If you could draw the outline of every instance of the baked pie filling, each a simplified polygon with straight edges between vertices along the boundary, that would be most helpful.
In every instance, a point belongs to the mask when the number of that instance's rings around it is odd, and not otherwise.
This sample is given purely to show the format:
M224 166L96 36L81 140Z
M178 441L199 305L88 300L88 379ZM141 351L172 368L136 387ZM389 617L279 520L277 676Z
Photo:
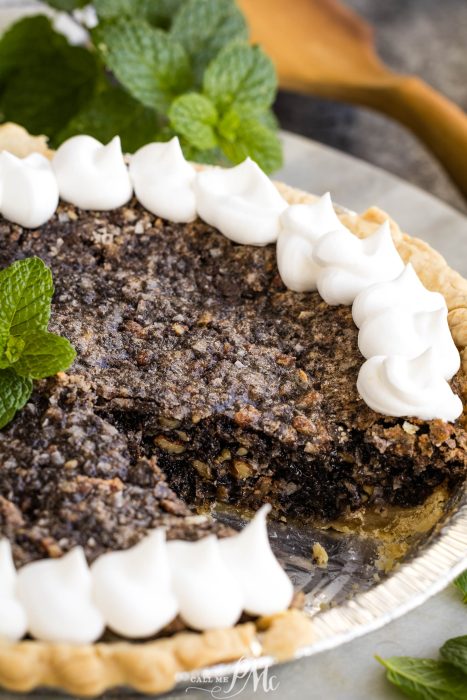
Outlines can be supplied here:
M245 180L230 199L226 190L214 193L213 202L194 184L207 215L227 227L227 235L200 219L175 224L150 212L135 199L104 211L89 211L63 201L50 219L32 230L4 220L0 224L0 267L33 256L40 257L53 273L55 292L50 330L68 338L78 353L70 372L37 382L29 403L0 434L0 535L10 543L20 582L27 595L32 581L47 582L53 573L22 575L32 563L82 551L94 577L94 587L110 576L129 575L132 564L143 567L156 530L164 527L177 575L158 593L174 597L173 612L156 630L124 635L125 624L113 623L113 632L131 638L174 635L182 628L207 629L234 625L244 608L255 616L278 612L291 602L285 585L261 541L263 510L249 527L251 544L228 528L206 515L215 503L252 513L271 503L273 517L327 525L360 512L419 507L442 488L449 499L459 492L466 476L467 435L457 415L458 395L463 396L463 370L448 383L459 364L449 335L440 351L438 335L427 346L433 324L448 323L435 295L425 298L403 320L416 339L404 330L399 340L393 316L363 334L363 323L375 304L381 315L396 305L397 288L385 288L360 302L360 336L346 295L392 279L411 275L398 255L391 273L375 278L350 249L340 262L335 251L348 244L345 226L364 239L382 219L375 210L362 217L342 215L330 259L325 244L302 237L298 224L283 247L278 266L267 217L279 221L281 208L261 183L243 211L255 183ZM225 586L229 561L240 562L229 600L251 585L241 581L250 553L266 552L257 570L271 571L283 601L278 610L240 600L231 618L196 617L205 602L185 601L185 589L198 585L188 577L198 567ZM420 349L394 367L378 354L367 353L367 366L359 348L380 347L382 342L398 348L420 341ZM320 249L312 264L342 270L337 283L331 274L312 292L305 261L315 243ZM393 236L404 262L412 260L422 279L427 270L417 263L419 248L393 228ZM424 406L393 417L372 409L375 394L383 406ZM131 560L105 559L104 554L139 551ZM182 191L191 191L193 178L183 165ZM450 286L465 296L465 289L452 272ZM64 643L80 639L62 639L46 631L41 638ZM194 550L183 543L202 541L216 543ZM236 645L214 660L238 656ZM371 243L363 241L375 266L377 261ZM439 405L440 417L423 417ZM363 363L371 372L362 385ZM444 291L437 277L431 288ZM162 572L166 553L157 562ZM289 248L295 230L297 246ZM258 587L265 585L258 572Z

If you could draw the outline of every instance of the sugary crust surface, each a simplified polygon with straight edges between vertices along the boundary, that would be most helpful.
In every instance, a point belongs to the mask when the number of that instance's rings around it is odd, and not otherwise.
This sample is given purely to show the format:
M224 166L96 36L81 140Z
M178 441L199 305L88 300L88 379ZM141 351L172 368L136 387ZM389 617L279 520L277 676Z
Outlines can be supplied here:
M230 629L198 633L179 632L172 637L145 643L110 642L76 647L68 645L28 641L12 644L4 643L0 645L0 685L13 691L26 692L42 686L55 687L80 696L97 696L111 687L128 686L145 693L155 693L167 691L173 686L179 673L242 657L269 654L281 660L293 658L298 649L314 641L312 621L302 611L290 610L283 614L251 623L242 624ZM426 287L444 294L449 308L449 320L454 339L462 355L463 365L460 378L463 396L467 396L464 376L467 372L467 281L449 267L444 259L425 242L402 233L396 223L391 221L391 230L396 245L404 261L411 261ZM32 137L15 125L0 126L0 147L10 150L23 157L30 152L39 150L50 158L51 153L43 137ZM339 214L344 224L358 237L365 237L371 234L388 216L377 208L371 208L360 216L345 212ZM289 203L312 202L316 197L279 183L277 187Z

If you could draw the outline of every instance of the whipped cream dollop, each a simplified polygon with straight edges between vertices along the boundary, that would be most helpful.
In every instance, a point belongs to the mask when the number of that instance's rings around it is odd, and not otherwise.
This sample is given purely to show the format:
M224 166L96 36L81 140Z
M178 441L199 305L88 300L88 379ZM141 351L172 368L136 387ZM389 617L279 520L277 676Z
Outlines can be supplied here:
M407 307L398 306L387 309L371 317L362 324L358 337L358 345L361 353L366 358L378 355L401 355L408 358L415 358L431 347L438 372L446 379L451 379L460 367L460 355L454 343L449 327L447 317L448 312L446 307L426 312L413 312L410 308L410 301Z
M133 188L128 170L123 157L120 139L117 135L107 145L103 145L93 137L85 135L78 135L70 138L60 146L53 157L52 164L58 183L60 198L82 209L97 210L110 210L122 206L128 202L132 195Z
M0 213L8 220L26 228L36 228L47 222L55 213L59 200L58 184L49 160L39 153L33 153L24 158L19 158L4 150L0 155Z
M347 230L340 221L335 212L329 192L311 204L298 204L289 206L282 214L280 219L281 227L277 242L277 263L280 275L285 285L292 291L303 292L315 290L316 286L319 267L313 259L314 244L325 234L335 230Z
M253 615L272 615L288 608L292 600L293 594L293 588L292 583L272 552L268 536L266 521L267 515L271 509L270 505L264 505L246 527L236 535L220 540L220 548L226 563L237 581L243 596L243 609Z
M376 356L369 359L361 366L357 381L357 388L360 395L368 406L381 414L397 417L415 417L425 420L441 419L448 422L457 419L462 413L463 407L461 399L456 395L437 368L437 362L433 349L430 348L414 359L400 356Z
M196 176L196 171L185 159L178 138L174 137L171 141L164 143L153 143L146 145L137 151L130 159L130 174L137 199L148 210L157 216L176 222L187 223L195 220L197 215L196 199L193 187Z
M206 222L219 230L225 236L236 243L262 246L277 241L280 229L280 215L288 206L272 182L253 160L248 158L238 166L228 169L214 167L198 173L195 183L195 191L199 216Z
M0 638L10 641L16 641L22 638L25 634L27 630L27 619L25 611L23 607L18 600L16 591L17 581L17 575L13 561L10 544L8 540L0 540Z
M411 263L408 263L399 276L388 282L377 283L365 289L356 297L352 307L352 314L355 324L360 328L366 320L380 312L396 306L408 308L415 312L428 312L446 308L446 302L442 294L428 290L421 281Z
M104 619L92 599L92 578L82 548L78 547L59 559L45 559L28 564L19 570L17 586L18 597L26 612L29 632L36 638L44 641L80 644L91 643L100 637L104 630Z
M178 611L177 601L172 591L171 580L164 530L160 529L153 532L135 546L124 551L106 553L97 559L91 567L93 582L93 598L104 618L106 625L115 632L127 638L142 638L154 635L174 619Z
M313 258L320 268L317 280L318 292L329 305L351 304L361 291L373 284L394 279L403 271L404 264L393 242L388 221L385 221L373 234L362 240L345 230L334 231L324 235L315 245Z
M229 567L225 562L221 553L218 539L212 534L196 542L174 541L168 543L169 559L171 565L174 591L178 602L180 614L186 624L195 629L200 630L229 627L237 622L243 609L243 596Z

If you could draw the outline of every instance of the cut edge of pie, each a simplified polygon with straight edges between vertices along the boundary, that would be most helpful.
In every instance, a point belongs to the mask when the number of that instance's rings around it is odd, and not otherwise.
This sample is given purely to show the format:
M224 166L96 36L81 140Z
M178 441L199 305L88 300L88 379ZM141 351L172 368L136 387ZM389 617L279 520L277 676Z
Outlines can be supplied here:
M0 686L16 692L28 692L41 686L58 688L81 696L95 696L117 686L130 687L144 693L160 693L172 689L180 674L205 667L246 657L270 656L281 661L294 658L300 649L314 643L313 621L306 613L296 609L290 609L283 613L226 629L203 632L178 632L174 636L141 643L120 642L102 642L86 645L55 644L31 640L14 643L0 642ZM439 292L445 297L449 312L448 319L453 338L460 352L462 364L457 379L464 405L464 412L458 422L467 427L467 280L449 266L443 257L426 242L403 233L395 221L379 208L372 207L360 215L342 209L337 212L343 224L357 237L364 238L373 233L385 220L389 219L393 240L404 262L411 262L422 282L429 290ZM372 508L363 508L328 525L339 531L371 535L382 541L382 558L388 567L405 553L404 541L408 534L421 535L431 531L446 517L453 497L440 485L423 505L412 508L389 508L383 513ZM53 155L44 136L33 137L20 126L8 123L0 127L0 149L10 151L21 158L38 151L49 158ZM315 202L316 196L277 182L278 190L289 204Z

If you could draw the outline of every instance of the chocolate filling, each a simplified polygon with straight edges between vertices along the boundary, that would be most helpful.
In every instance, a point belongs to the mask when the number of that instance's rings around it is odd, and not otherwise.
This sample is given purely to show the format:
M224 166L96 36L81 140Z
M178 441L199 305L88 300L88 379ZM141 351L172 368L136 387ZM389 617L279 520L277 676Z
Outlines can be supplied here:
M70 339L79 354L69 374L37 383L30 403L0 435L0 532L11 540L17 565L46 556L56 556L81 543L90 561L103 551L130 547L149 529L165 523L169 537L196 538L213 529L221 535L230 533L223 526L192 514L215 501L253 509L270 500L277 516L329 521L363 506L418 506L442 483L452 493L466 477L466 433L460 425L389 418L372 412L358 396L355 380L363 360L357 348L357 332L348 307L329 307L316 293L298 294L284 289L277 271L274 247L237 246L203 223L176 225L157 219L134 203L113 212L83 212L63 204L50 222L37 231L27 231L2 221L0 263L3 267L18 259L37 254L52 268L56 287L50 329Z

